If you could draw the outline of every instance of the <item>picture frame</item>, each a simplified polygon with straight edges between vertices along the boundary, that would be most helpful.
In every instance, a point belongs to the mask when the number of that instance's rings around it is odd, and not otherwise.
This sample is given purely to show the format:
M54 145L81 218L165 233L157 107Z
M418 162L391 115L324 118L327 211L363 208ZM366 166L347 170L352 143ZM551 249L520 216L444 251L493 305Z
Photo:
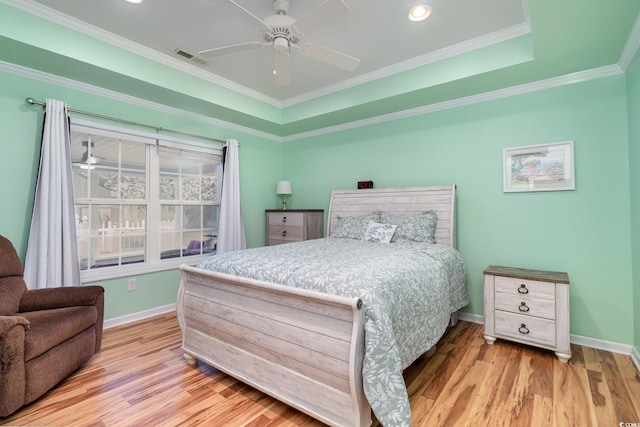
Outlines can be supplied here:
M575 190L574 142L571 140L559 142L508 148L503 149L503 192L525 192L548 191Z

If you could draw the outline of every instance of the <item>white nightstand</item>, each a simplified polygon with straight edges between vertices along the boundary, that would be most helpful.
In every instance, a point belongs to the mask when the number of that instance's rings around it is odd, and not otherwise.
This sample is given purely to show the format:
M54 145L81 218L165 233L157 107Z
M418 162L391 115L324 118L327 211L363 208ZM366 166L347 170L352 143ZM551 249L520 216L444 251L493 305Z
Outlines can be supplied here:
M489 266L484 272L484 338L488 344L493 344L497 338L501 338L522 343L553 350L560 361L566 364L571 357L569 323L569 279L567 273L496 266Z
M319 209L295 210L266 210L266 245L273 245L300 241L319 238L323 237L323 210Z

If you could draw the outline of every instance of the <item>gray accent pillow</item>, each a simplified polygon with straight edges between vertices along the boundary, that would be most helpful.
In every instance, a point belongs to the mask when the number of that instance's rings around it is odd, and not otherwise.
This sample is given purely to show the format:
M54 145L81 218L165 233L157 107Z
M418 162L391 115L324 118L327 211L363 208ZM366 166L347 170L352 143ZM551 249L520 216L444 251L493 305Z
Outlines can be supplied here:
M338 216L338 220L336 225L331 233L331 237L342 238L347 238L361 240L365 234L370 221L380 222L380 213L372 213L358 216Z
M419 242L435 243L435 232L437 220L437 214L433 211L428 211L414 215L403 215L385 212L381 212L380 222L387 224L395 224L397 227L393 236L391 242L414 241Z

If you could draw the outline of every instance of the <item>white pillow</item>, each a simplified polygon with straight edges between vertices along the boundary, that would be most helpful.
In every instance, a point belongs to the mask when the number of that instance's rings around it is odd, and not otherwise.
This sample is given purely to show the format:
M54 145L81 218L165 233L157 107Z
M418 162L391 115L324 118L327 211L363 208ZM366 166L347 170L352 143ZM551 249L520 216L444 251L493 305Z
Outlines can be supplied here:
M388 224L384 224L373 221L370 221L362 241L366 242L385 243L390 243L396 229L398 225Z

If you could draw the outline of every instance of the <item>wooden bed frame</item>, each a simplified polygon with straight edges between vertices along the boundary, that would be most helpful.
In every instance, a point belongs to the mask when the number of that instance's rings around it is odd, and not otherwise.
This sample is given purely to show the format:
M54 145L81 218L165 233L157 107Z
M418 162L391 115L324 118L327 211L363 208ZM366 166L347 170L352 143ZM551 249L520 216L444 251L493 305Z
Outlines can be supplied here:
M371 410L363 391L362 368L364 349L364 316L360 299L343 297L209 271L183 265L177 304L177 315L183 334L182 348L187 362L193 364L200 360L327 424L335 426L367 426L371 424ZM434 209L437 214L436 241L454 247L454 217L455 185L447 186L333 191L327 222L327 232L331 232L339 216L361 215L376 211L412 214Z

